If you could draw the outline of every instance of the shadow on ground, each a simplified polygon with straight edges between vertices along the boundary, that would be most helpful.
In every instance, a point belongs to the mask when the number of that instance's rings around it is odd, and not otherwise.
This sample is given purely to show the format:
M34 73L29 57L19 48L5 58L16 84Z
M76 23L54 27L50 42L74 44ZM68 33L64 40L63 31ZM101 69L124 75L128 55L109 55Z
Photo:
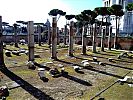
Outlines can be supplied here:
M59 76L59 77L63 77L78 83L86 86L91 86L93 85L88 82L80 79L76 77L72 76L68 74L62 74L60 75ZM40 68L44 68L49 71L51 69L49 67L43 66L42 65L35 62L34 64ZM80 71L77 73L84 74L84 72Z
M86 81L80 79L76 77L66 74L67 75L62 75L63 77L69 79L73 81L81 84L87 86L92 86L92 84Z
M129 70L133 70L133 68L124 67L122 66L113 64L105 63L107 65L115 67L121 68Z
M40 100L55 100L53 98L43 92L37 88L28 83L27 81L23 80L23 79L12 72L5 67L4 67L0 69L0 71L8 77L13 81L14 81L18 84L21 86L19 87L21 87L33 96L37 99Z
M84 69L96 72L107 75L112 76L118 78L124 78L121 76L117 75L103 71L98 70L93 68L94 67L85 67L78 64L75 64L71 62L63 61L65 60L59 60L58 58L58 61L64 63L78 66L83 67L84 67Z

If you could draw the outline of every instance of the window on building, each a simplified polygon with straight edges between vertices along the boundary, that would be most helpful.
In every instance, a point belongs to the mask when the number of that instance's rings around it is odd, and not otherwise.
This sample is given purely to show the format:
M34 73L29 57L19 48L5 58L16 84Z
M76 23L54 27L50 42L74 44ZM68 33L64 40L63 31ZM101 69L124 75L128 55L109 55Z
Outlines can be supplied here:
M124 1L125 0L119 0L119 4L122 5L123 8L124 3L123 5Z
M112 5L115 4L116 4L116 0L112 0Z
M121 4L121 0L119 0L119 4Z
M104 6L106 7L106 2L104 2Z
M108 6L108 0L107 2L107 8Z

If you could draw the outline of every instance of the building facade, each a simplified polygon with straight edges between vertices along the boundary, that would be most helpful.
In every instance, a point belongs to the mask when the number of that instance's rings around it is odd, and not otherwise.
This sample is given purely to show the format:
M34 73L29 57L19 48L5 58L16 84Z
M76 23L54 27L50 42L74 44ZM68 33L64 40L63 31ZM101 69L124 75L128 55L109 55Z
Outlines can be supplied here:
M119 24L118 22L119 30L120 35L124 34L123 35L127 34L125 35L129 35L133 34L133 11L129 12L130 11L126 11L125 7L126 7L128 3L133 3L133 0L103 0L103 6L106 7L110 7L115 4L119 4L122 5L124 13L124 14L120 19ZM116 32L115 26L116 28L116 20L114 15L112 15L109 20L111 22L113 30L112 28L112 32L114 33Z

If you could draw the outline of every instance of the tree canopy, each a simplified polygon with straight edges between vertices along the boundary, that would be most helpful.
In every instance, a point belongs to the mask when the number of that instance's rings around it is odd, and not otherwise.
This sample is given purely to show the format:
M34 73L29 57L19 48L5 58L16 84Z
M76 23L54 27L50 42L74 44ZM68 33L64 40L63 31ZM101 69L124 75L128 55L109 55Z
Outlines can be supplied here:
M115 4L110 7L115 10L117 12L121 10L122 10L122 6L118 4Z
M75 16L75 19L79 21L83 21L83 15L81 14L79 14Z
M24 21L23 24L26 25L29 23Z
M108 11L107 7L96 7L94 10L94 12L98 14L98 15L102 15L103 16L107 15Z
M96 7L93 11L98 15L104 16L109 15L109 16L113 14L113 8L111 7Z
M17 26L20 26L18 24L14 23L13 25L16 30Z
M8 22L2 22L2 25L5 26L9 24Z
M112 10L112 14L116 16L123 16L124 14L123 10L121 5L120 5L115 4L111 6Z
M81 12L82 13L75 16L75 19L79 21L86 21L90 22L91 20L96 18L97 16L97 14L93 11L89 10L85 10Z
M23 23L25 21L18 20L20 21L16 21L16 23Z
M63 16L67 13L62 11L63 10L56 9L52 9L48 14L51 16L57 16L58 14L62 16Z
M129 11L133 11L133 3L129 3L126 7L126 10Z
M75 18L75 15L65 15L65 18L68 20L72 20L70 19Z

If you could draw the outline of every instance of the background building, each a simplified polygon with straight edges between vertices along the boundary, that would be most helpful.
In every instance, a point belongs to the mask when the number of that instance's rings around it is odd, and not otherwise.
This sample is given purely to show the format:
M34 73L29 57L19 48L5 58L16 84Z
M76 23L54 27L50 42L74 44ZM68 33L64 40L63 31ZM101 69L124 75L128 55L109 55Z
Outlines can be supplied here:
M120 18L119 27L119 32L120 34L118 35L124 35L122 36L129 35L133 35L133 11L131 12L126 11L125 7L126 7L128 3L132 3L133 1L133 0L103 0L103 6L106 7L110 7L115 4L119 4L122 5L124 11L124 15ZM115 27L116 25L116 20L114 15L112 15L109 20L111 22L113 30L112 31L114 34L116 31Z

